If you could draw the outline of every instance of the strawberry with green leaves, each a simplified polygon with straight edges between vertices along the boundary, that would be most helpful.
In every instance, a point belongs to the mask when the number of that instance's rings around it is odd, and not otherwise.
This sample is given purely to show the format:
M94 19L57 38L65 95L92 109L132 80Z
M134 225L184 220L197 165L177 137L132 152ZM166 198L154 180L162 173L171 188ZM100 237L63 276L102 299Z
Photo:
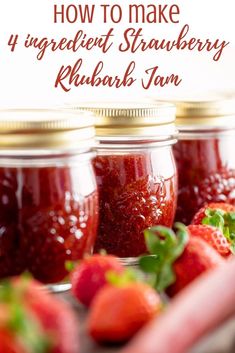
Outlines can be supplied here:
M199 224L212 226L220 230L221 232L226 238L230 245L230 251L235 254L235 206L225 203L209 203L203 207L197 212L192 221L192 225L199 225Z
M77 338L77 321L71 308L64 302L47 293L37 282L22 278L13 279L0 282L0 353L79 353L79 348Z
M207 212L208 210L215 211L222 211L225 213L235 213L235 206L231 205L232 204L225 203L219 202L221 203L209 203L205 205L201 208L199 210L195 215L191 223L194 224L203 224L203 219L208 216Z
M171 229L161 226L153 227L144 231L147 248L151 256L144 256L140 258L140 267L151 276L154 287L160 292L162 292L167 289L167 293L171 296L176 294L203 273L223 264L224 260L215 249L202 239L198 237L190 236L187 228L181 224L177 224L176 226L178 230L176 235Z
M45 332L42 326L31 311L26 308L24 301L24 293L26 284L22 282L19 287L19 283L16 285L9 281L1 282L0 295L0 353L27 353L32 352L39 353L50 352L50 348L52 343L51 339Z

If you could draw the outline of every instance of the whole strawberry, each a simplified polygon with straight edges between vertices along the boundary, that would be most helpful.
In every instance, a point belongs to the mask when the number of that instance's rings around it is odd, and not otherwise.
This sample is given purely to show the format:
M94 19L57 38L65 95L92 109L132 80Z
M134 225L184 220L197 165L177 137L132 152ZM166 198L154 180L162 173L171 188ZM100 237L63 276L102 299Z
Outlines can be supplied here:
M74 270L71 275L72 291L73 295L83 304L86 306L89 306L94 297L97 293L107 282L106 274L110 271L117 273L122 273L124 270L124 268L117 257L110 255L96 255L86 258L80 262Z
M220 255L224 257L228 257L231 253L230 243L228 241L221 231L221 230L209 225L191 225L187 227L187 228L191 236L195 236L201 238L214 248Z
M168 295L173 296L183 289L199 276L205 272L216 268L224 263L223 258L209 245L205 241L201 239L196 237L191 237L183 253L174 263L173 268L176 278L175 283L170 286L167 291Z
M222 234L226 237L227 240L230 245L230 252L235 254L235 206L225 203L209 203L199 210L194 217L192 221L193 225L202 224L209 225L215 227L220 230Z
M89 334L98 342L123 342L128 340L144 325L161 311L161 299L154 289L143 283L131 283L120 286L107 285L102 288L92 302L87 324Z
M22 278L15 278L1 283L0 288L0 348L0 353L79 353L79 348L77 338L77 321L70 307L64 302L46 292L37 282Z
M40 322L35 316L33 312L25 305L25 293L24 289L25 283L22 282L16 286L12 281L5 281L0 283L0 351L2 353L44 353L53 352L49 348L53 346L53 339L51 335L47 335Z
M157 290L161 292L168 288L167 293L171 296L176 294L182 289L203 273L216 267L224 263L224 259L220 256L216 250L202 239L198 237L189 236L187 228L181 224L177 224L178 231L176 235L171 229L161 226L157 226L149 229L144 232L148 250L152 256L145 256L140 259L140 265L143 270L153 276L154 284Z

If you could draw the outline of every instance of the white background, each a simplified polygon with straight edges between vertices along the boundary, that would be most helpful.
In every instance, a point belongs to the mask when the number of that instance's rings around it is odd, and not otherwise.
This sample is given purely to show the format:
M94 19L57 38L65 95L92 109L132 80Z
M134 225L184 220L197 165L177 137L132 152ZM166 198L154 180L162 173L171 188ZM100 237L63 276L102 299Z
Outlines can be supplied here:
M144 54L118 54L115 49L103 56L98 49L87 53L83 50L76 53L66 52L52 53L48 51L41 62L36 59L37 51L33 49L25 49L21 43L29 33L33 36L53 38L68 37L72 38L80 28L88 34L98 36L105 33L110 27L114 27L115 33L119 33L120 38L125 28L130 26L124 20L121 24L115 25L109 23L105 25L101 23L101 15L95 16L95 21L91 24L53 24L53 4L76 4L93 3L97 6L102 3L117 3L125 8L126 3L142 3L134 0L92 0L9 0L5 1L0 0L0 107L9 106L22 106L62 104L66 102L84 99L89 100L121 99L123 97L131 98L153 96L157 98L188 95L193 96L197 91L204 95L218 91L235 91L235 0L161 0L157 1L141 0L145 4L177 4L181 7L180 23L176 25L172 24L155 24L135 25L135 27L143 27L146 37L175 38L185 23L189 23L191 35L205 40L207 38L214 39L218 38L231 42L224 52L219 62L213 62L211 53L181 52L160 53L152 51ZM169 86L164 88L155 87L147 91L142 89L140 83L129 88L117 89L113 88L72 87L70 92L66 93L59 88L54 89L54 82L61 65L74 64L81 56L84 61L84 73L91 74L96 62L104 59L106 72L114 75L122 72L129 62L134 59L137 63L137 75L141 76L146 68L158 65L162 74L179 74L183 79L182 84L178 87ZM10 52L7 42L11 34L19 34L19 43L14 53Z

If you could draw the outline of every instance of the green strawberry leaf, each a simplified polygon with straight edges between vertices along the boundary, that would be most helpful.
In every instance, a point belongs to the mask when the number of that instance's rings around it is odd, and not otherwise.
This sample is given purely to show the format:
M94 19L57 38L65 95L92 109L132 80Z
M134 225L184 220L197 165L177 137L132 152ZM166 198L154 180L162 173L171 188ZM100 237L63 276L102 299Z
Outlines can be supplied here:
M154 273L159 270L159 258L157 255L154 255L150 256L142 256L139 260L139 264L142 270L146 273Z
M127 269L121 273L117 273L117 272L110 270L111 271L107 271L106 276L107 282L115 286L120 287L124 286L130 283L141 281L143 280L142 276L141 275L138 271L131 268L129 268Z
M203 218L202 223L202 224L206 225L210 225L215 227L219 229L223 232L224 227L225 223L224 220L224 216L225 212L221 210L215 210L207 208L205 212L206 217Z
M24 343L30 352L39 353L49 353L52 347L52 344L53 340L43 332L42 328L39 322L37 322L34 318L29 315L24 315L24 313L22 313L21 321L20 322L20 317L18 317L18 326L19 324L18 330L15 330L15 333L19 336L22 341L23 345Z
M160 255L163 250L164 252L168 245L169 246L175 242L175 236L174 232L170 229L162 226L155 226L144 231L145 240L148 251L152 254ZM160 237L156 237L157 233L161 235ZM161 237L165 237L163 242Z
M156 285L157 286L156 289L157 289L159 293L161 293L168 287L175 282L176 278L174 272L172 268L172 263L166 263L162 268L160 273L159 274Z
M166 227L160 226L156 226L148 229L144 231L144 234L147 248L150 254L149 256L146 255L139 258L139 265L142 270L147 273L155 274L154 287L158 292L162 292L169 286L175 282L175 275L173 269L173 265L176 260L181 256L188 242L188 235L187 228L183 224L177 223L175 226L177 230L176 234L170 229Z
M212 209L208 208L205 212L205 216L202 221L202 224L210 225L215 227L219 229L223 234L226 238L230 244L230 249L233 254L235 254L235 212L226 212L222 210L218 209Z

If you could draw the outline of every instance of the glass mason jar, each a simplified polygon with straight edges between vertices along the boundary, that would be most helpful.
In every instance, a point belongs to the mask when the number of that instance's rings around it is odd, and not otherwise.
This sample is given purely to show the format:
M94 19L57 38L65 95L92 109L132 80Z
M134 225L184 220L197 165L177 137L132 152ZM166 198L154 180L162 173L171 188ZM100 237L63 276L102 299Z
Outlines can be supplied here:
M176 220L189 224L197 211L205 204L211 202L227 202L235 205L235 101L231 99L217 99L215 100L176 102L177 110L177 123L179 131L179 141L174 147L174 154L176 159L179 175L179 181L178 204L176 216Z
M89 104L78 107L83 110L91 110L96 116L96 132L99 143L97 147L97 155L93 162L99 193L99 223L97 240L95 246L95 252L105 249L109 253L121 257L124 263L132 263L136 257L146 252L143 230L154 225L163 225L171 227L175 216L177 192L177 179L175 163L172 150L172 145L176 140L176 132L174 123L175 117L175 109L173 105L165 104L144 105L130 104L108 104Z
M98 217L98 206L97 187L91 161L94 156L90 149L94 143L94 119L91 114L83 112L72 113L53 110L6 110L0 112L0 278L10 276L17 275L26 270L30 272L35 278L44 283L56 283L61 281L67 276L66 261L73 261L82 258L84 254L92 252L95 240Z

